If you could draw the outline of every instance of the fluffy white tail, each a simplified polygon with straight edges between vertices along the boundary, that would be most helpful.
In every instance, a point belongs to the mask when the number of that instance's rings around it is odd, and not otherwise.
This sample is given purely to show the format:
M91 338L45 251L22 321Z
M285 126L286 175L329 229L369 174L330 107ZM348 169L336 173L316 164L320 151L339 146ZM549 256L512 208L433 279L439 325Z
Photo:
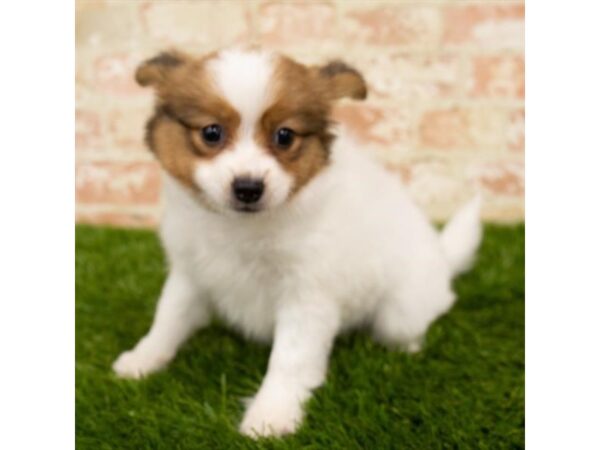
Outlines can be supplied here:
M449 261L453 276L460 274L470 269L474 261L476 252L481 241L482 233L482 229L480 220L481 196L478 195L458 211L445 226L441 233L441 243L444 251Z

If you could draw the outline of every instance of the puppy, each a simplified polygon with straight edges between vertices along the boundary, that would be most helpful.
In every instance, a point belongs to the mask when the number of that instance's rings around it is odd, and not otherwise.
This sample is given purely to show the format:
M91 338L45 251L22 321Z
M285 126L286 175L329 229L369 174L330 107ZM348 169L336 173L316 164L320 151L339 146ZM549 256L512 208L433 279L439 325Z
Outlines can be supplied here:
M228 49L199 58L175 51L161 54L139 66L135 77L140 85L153 87L158 97L155 111L147 126L147 143L164 170L166 209L159 232L171 267L149 332L132 350L122 353L112 367L120 377L139 378L161 369L172 360L181 344L215 315L249 338L273 343L265 379L247 409L240 426L241 432L255 437L293 433L302 421L304 403L325 379L328 359L335 337L344 330L368 326L379 340L410 352L419 351L429 325L452 306L455 298L451 286L452 278L469 267L481 239L478 198L468 203L439 234L413 203L398 180L374 162L330 121L332 103L345 97L362 101L368 93L362 74L340 61L319 67L302 65L288 58L259 49Z

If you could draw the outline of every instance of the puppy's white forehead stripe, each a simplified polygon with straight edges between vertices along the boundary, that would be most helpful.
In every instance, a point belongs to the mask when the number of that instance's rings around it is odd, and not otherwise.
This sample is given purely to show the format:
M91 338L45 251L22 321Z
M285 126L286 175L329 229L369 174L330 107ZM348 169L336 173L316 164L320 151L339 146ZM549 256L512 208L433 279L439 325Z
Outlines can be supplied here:
M266 187L260 202L267 209L281 204L286 200L293 186L294 180L279 164L275 158L261 148L255 137L259 121L261 117L274 100L273 83L277 60L272 53L261 51L247 51L239 49L229 49L221 52L216 58L209 61L207 67L214 81L217 93L237 111L241 119L240 127L235 134L236 138L231 147L211 160L198 165L194 173L195 181L215 207L227 210L232 209L232 183L236 177L246 176L263 179Z
M245 51L237 49L225 50L215 59L210 62L208 68L213 74L217 87L224 98L237 110L241 117L242 132L250 132L254 127L256 123L269 104L271 93L272 78L274 71L273 55L263 51Z

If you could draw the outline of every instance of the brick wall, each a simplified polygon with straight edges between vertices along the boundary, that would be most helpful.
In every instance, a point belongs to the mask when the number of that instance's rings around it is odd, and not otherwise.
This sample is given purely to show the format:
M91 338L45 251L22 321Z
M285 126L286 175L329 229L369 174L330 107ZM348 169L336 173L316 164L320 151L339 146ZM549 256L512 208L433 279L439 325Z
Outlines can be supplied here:
M160 170L143 144L143 128L152 106L152 92L137 87L131 78L137 63L164 48L175 46L201 53L236 42L258 42L281 51L306 63L321 62L340 56L363 72L369 84L370 94L366 103L343 102L335 111L338 120L353 126L365 143L365 150L373 153L391 170L396 172L433 219L444 219L476 190L483 192L486 200L484 215L488 221L511 221L524 219L524 2L505 0L356 1L346 0L292 2L252 1L95 1L76 1L76 210L78 222L150 227L156 223L161 209Z

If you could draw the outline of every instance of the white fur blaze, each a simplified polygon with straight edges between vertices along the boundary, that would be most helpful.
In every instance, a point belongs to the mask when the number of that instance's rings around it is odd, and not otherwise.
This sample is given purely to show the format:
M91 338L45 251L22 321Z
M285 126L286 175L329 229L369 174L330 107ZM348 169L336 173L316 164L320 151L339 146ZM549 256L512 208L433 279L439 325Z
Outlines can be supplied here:
M481 241L482 235L482 230L480 218L481 201L481 196L477 195L474 199L460 209L445 226L440 236L443 249L446 256L450 264L453 277L470 269L474 261L475 255Z

